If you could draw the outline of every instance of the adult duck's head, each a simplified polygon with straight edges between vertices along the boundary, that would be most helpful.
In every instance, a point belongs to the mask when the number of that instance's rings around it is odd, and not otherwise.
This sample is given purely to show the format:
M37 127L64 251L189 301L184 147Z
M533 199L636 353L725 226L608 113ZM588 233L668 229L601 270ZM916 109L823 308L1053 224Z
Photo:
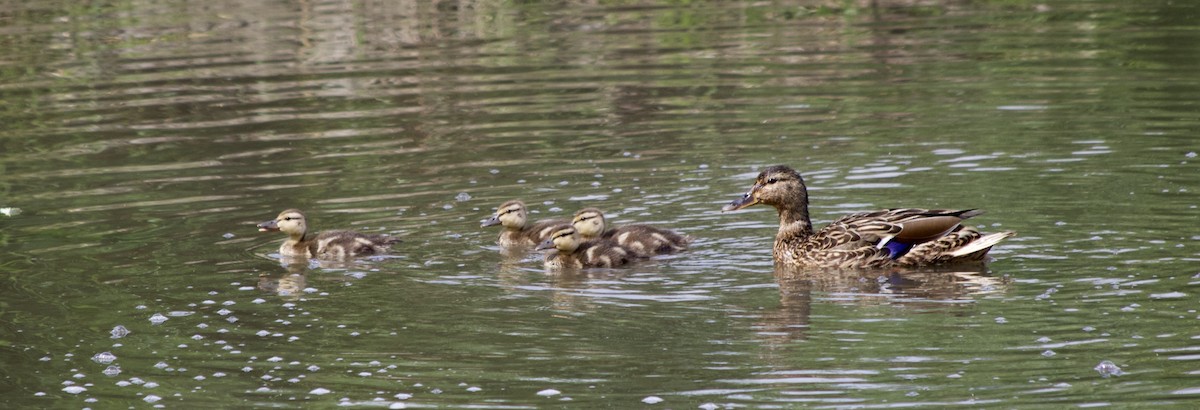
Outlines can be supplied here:
M796 206L807 205L807 192L805 183L799 173L787 166L781 165L776 165L767 168L759 173L753 185L747 193L722 208L723 211L733 211L759 204L769 205L778 208L790 208Z

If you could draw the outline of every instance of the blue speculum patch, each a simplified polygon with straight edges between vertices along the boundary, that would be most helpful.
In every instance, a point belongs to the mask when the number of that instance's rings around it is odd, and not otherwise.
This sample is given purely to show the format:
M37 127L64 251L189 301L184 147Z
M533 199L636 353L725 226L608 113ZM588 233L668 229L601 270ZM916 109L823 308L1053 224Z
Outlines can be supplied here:
M894 260L899 258L908 252L913 246L912 244L908 244L899 242L893 240L886 243L885 247L889 252L889 257Z

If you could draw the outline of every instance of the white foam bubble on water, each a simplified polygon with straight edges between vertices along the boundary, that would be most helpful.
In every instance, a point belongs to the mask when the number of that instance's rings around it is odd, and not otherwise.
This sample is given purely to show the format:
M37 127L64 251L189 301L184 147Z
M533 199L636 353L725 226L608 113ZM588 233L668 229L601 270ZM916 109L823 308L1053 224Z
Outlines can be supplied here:
M157 325L165 322L169 319L168 318L160 313L156 313L150 317L149 320L153 325Z
M116 360L117 358L113 353L105 351L107 352L96 353L92 358L92 360L98 363L103 364L109 364Z
M1107 378L1111 376L1121 376L1125 374L1118 366L1111 361L1107 360L1104 360L1094 367L1094 370L1098 371L1103 377Z

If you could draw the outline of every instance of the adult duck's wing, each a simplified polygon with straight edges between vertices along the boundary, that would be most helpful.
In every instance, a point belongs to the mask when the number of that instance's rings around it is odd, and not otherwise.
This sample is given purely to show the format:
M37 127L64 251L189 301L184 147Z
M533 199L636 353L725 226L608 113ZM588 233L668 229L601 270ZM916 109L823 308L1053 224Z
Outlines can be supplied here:
M867 241L881 247L892 241L913 245L936 240L958 229L962 221L969 218L983 213L976 209L959 210L908 208L898 208L879 211L859 213L846 216L835 221L831 225L844 225L846 229L856 232Z
M889 255L898 265L911 266L933 265L983 261L991 247L1016 233L1008 231L985 235L972 228L962 226L962 221L984 213L975 209L959 210L904 208L862 214L843 222L875 247L888 251Z
M797 244L784 244L776 251L792 249L791 257L805 265L848 268L884 267L894 263L904 265L918 265L933 264L960 257L956 251L970 250L969 244L979 239L978 231L962 229L961 222L966 219L981 214L979 210L956 210L909 208L900 208L877 211L856 213L841 217Z

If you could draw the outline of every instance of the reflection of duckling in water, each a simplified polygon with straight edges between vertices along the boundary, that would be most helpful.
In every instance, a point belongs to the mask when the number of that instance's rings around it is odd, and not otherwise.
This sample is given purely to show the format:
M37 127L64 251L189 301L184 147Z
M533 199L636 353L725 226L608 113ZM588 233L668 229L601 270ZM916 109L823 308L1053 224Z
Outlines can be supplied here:
M529 225L527 208L523 202L518 200L511 200L500 205L492 217L482 222L481 227L503 225L503 230L498 239L499 245L503 247L525 247L534 246L545 240L549 236L551 227L568 222L564 220L541 220Z
M686 249L690 238L671 231L653 226L641 224L628 225L607 229L606 220L602 212L596 208L586 208L577 212L573 217L572 224L584 240L592 240L596 239L609 240L631 251L639 257L648 257L656 255L673 253Z
M318 234L309 234L304 214L296 209L289 209L282 212L274 219L257 225L260 231L282 231L288 235L288 239L284 241L279 250L284 257L317 258L322 259L337 260L386 253L390 246L401 241L400 239L384 235L368 235L352 231L341 230L325 231Z
M276 279L265 275L259 277L258 288L264 291L276 294L283 297L289 297L293 298L298 297L302 294L307 285L306 276L300 273L288 273Z
M535 250L544 250L555 249L555 251L546 253L544 265L549 269L574 269L598 267L607 268L622 266L634 261L637 257L632 251L616 243L604 240L584 241L574 227L568 224L561 224L551 229L549 237L538 246Z
M807 188L799 173L785 165L770 166L759 174L749 192L724 207L725 212L760 204L770 205L778 210L780 224L773 250L775 262L801 267L849 269L930 266L963 263L982 263L992 246L1016 233L1008 231L985 235L972 228L960 225L966 219L983 213L978 210L938 210L907 208L855 213L838 219L821 229L814 231L809 217Z

